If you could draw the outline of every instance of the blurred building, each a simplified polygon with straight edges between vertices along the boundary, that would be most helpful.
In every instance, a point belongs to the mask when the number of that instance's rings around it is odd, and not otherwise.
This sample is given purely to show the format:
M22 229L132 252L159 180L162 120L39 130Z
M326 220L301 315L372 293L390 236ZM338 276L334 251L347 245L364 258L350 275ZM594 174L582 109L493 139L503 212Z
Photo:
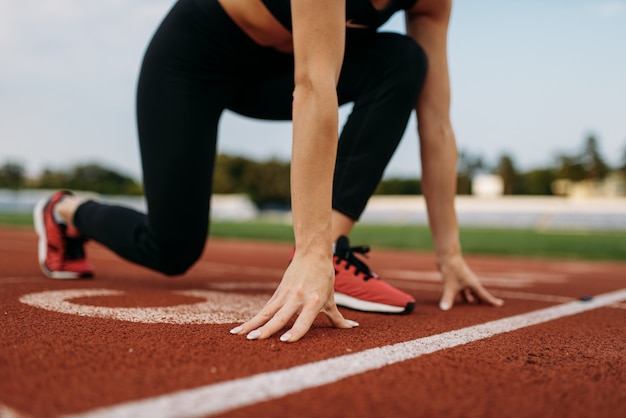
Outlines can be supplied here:
M555 181L552 186L553 193L558 196L562 196L574 198L587 198L610 197L622 197L626 196L626 176L622 173L617 171L613 171L605 178L601 180L585 180L576 182L566 179L560 179Z

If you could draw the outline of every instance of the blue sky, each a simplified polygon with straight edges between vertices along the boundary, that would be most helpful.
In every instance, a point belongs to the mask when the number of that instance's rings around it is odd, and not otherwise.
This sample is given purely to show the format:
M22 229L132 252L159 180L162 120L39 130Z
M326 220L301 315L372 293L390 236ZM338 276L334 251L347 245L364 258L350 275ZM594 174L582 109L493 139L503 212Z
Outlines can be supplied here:
M452 115L459 147L493 164L503 152L512 155L518 167L523 170L551 164L558 152L572 154L580 151L586 137L592 133L598 138L601 152L610 165L620 164L626 146L626 0L529 0L525 1L457 0L454 6L449 42L453 99ZM9 159L22 163L30 175L36 175L45 167L61 169L77 163L99 162L140 179L139 161L134 115L136 79L142 55L151 35L174 0L0 0L0 165ZM219 150L258 159L290 157L291 127L288 122L274 123L245 119L227 112L222 120ZM412 119L399 149L387 169L386 176L418 176L420 171L415 120ZM403 32L403 18L399 14L386 25L387 30ZM349 107L341 110L341 119L345 119Z

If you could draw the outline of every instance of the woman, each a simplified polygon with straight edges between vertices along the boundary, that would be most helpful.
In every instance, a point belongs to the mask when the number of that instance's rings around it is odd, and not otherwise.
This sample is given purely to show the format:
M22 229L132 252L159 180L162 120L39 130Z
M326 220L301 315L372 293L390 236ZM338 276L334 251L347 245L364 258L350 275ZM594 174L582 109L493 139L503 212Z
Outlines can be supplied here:
M291 181L295 252L276 292L257 316L230 331L254 339L269 338L297 316L289 330L281 335L280 341L297 342L308 330L319 312L324 312L336 328L351 328L359 324L345 319L335 305L333 282L338 295L349 296L345 306L375 311L378 305L410 311L415 301L377 278L352 252L346 238L362 212L399 142L413 108L418 118L424 190L438 265L445 283L440 308L449 310L457 294L498 306L503 302L488 293L464 262L460 249L454 204L457 150L449 116L450 97L446 50L446 38L451 5L447 0L230 0L178 0L157 31L146 52L138 84L137 117L148 214L80 199L61 191L35 210L40 239L40 264L48 276L55 278L88 276L92 274L81 247L85 238L95 239L127 259L166 274L181 274L199 258L205 242L219 117L225 108L255 118L294 119ZM405 10L408 36L376 32L392 14ZM338 139L338 105L354 101L354 109ZM374 307L349 306L352 299L372 303Z

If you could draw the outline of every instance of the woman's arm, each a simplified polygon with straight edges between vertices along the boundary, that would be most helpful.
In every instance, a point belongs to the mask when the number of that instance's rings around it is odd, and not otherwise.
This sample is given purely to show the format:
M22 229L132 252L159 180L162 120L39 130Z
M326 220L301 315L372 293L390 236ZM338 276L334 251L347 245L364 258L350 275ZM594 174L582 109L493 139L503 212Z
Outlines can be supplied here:
M418 129L422 167L422 185L427 207L430 228L433 239L436 259L444 280L444 289L440 304L442 309L449 309L453 304L458 292L471 301L474 297L493 305L501 305L502 301L489 294L467 266L462 258L457 219L454 203L456 192L457 164L458 154L455 137L450 118L450 85L447 54L447 36L452 4L452 0L419 0L411 11L407 12L407 34L414 39L425 51L428 58L428 68L423 88L415 108L418 121Z
M333 295L334 273L332 262L331 211L332 203L332 183L338 138L338 102L336 88L343 59L345 39L345 1L335 0L291 0L295 70L295 89L293 95L293 141L291 178L292 208L296 251L293 258L276 292L260 313L239 329L235 333L248 333L248 339L266 338L283 328L294 315L299 315L292 327L280 337L282 341L297 341L306 333L319 313L324 312L335 327L350 328L358 324L344 319L335 304Z
M426 199L432 235L438 262L460 252L456 214L454 208L454 200L456 192L456 168L458 155L454 133L450 118L450 87L447 54L447 35L451 4L450 0L420 0L413 11L407 13L407 32L425 51L428 58L428 68L423 88L416 105L421 154L423 191Z
M331 218L332 182L338 139L338 102L336 88L343 58L345 39L345 2L334 0L293 0L291 4L292 10L295 71L295 85L293 105L293 140L291 181L293 218L296 243L296 256L321 253L327 262L331 257Z

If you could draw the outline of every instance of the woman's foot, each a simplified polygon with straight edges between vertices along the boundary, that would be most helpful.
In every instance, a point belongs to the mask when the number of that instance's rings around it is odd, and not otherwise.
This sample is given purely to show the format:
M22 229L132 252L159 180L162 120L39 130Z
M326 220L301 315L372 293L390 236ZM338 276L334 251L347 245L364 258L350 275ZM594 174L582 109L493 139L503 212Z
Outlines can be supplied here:
M363 254L369 252L369 247L351 247L348 238L341 235L335 244L334 258L335 276L335 301L337 305L361 311L400 314L408 314L415 308L415 299L411 296L383 281L360 259L354 253Z
M54 207L60 200L73 195L70 191L59 191L49 199L42 199L35 207L33 215L35 228L39 237L38 256L40 267L46 276L53 279L71 279L88 278L93 276L93 269L85 257L84 244L86 240L74 226L58 221L58 215L55 221Z

